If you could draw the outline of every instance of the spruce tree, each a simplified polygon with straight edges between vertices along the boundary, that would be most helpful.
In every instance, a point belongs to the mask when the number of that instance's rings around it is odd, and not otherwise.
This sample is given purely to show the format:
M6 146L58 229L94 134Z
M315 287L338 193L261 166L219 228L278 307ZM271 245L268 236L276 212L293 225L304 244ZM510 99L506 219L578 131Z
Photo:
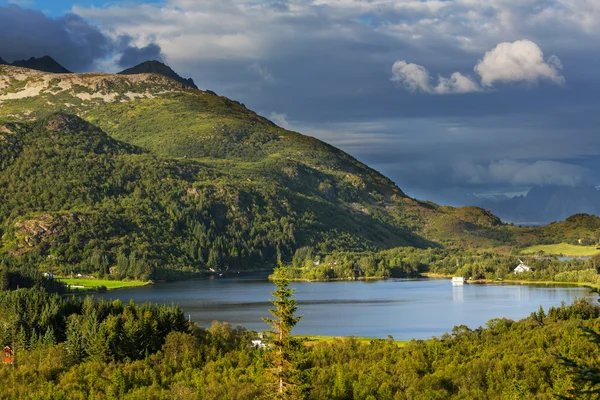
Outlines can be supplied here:
M559 395L555 396L560 399L596 399L600 398L600 369L595 365L589 365L572 359L562 354L558 354L557 356L560 363L566 367L571 371L571 379L573 384L569 391L568 396ZM588 340L600 349L600 333L589 327L580 327L586 337L587 336ZM600 294L600 290L593 288L590 292Z
M295 290L289 288L290 279L286 275L286 269L279 260L279 267L274 270L273 279L277 289L270 294L275 298L269 301L276 307L269 310L273 318L262 318L265 322L271 326L271 330L265 331L265 339L267 346L267 360L271 368L269 370L273 383L269 392L271 398L282 399L298 399L303 397L302 393L305 388L302 384L301 372L298 367L302 350L302 342L291 335L292 328L301 320L302 316L294 316L298 308L293 294Z

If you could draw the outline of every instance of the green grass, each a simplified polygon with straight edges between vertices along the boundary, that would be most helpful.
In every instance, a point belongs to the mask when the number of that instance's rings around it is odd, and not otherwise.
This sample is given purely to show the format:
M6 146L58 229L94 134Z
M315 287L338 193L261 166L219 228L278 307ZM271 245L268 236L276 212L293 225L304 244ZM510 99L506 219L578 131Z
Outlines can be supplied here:
M540 250L549 255L557 255L561 254L567 256L591 256L600 253L600 249L595 246L585 246L573 245L565 243L559 243L561 244L543 245L539 245L533 246L526 248L521 251L522 254L537 254Z
M306 345L313 345L319 343L331 343L337 340L342 340L346 339L353 338L357 341L362 344L370 344L374 340L386 340L388 339L374 338L363 337L349 336L330 336L308 335L297 335L297 337L305 340ZM402 341L394 340L394 342L397 346L401 347L406 345L409 341Z
M94 289L100 286L105 286L108 290L115 289L144 286L149 284L149 282L128 280L126 281L114 280L110 280L90 278L56 278L60 281L70 286L82 286L86 289Z

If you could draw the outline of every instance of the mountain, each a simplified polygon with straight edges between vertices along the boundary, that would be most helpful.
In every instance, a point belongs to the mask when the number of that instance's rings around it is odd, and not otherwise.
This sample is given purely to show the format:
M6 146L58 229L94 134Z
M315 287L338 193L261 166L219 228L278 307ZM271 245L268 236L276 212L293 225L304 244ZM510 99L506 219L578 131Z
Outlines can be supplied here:
M270 265L279 256L288 261L298 247L313 246L317 252L378 250L407 245L421 247L440 246L489 248L519 244L523 232L535 239L529 231L507 225L485 209L473 207L454 208L411 199L389 179L340 150L314 138L281 128L235 101L193 88L159 74L120 75L97 73L58 75L0 65L0 255L36 260L42 268L68 268L91 272L114 272L117 276L167 278L213 269L242 268Z
M36 58L32 57L27 60L22 60L14 61L11 65L18 67L26 68L40 71L44 72L55 73L72 73L49 56L44 56L40 58Z
M0 65L6 65L9 64L5 61L0 57Z
M196 89L199 89L191 78L183 78L174 71L168 66L158 61L147 61L118 73L128 75L153 73L161 75L175 80L176 81L181 83L186 86Z
M594 186L563 187L555 186L548 186L544 187L534 187L524 196L518 196L502 201L484 201L481 206L488 209L505 221L524 224L547 224L553 221L563 220L574 214L593 214L600 215L600 193Z

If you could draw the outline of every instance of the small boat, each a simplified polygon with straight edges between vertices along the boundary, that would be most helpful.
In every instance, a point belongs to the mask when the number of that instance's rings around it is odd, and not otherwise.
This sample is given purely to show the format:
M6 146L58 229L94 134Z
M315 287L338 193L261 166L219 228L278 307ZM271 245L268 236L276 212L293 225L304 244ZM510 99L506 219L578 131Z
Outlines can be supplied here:
M465 283L465 278L463 277L452 277L452 281L451 279L453 285L461 285Z

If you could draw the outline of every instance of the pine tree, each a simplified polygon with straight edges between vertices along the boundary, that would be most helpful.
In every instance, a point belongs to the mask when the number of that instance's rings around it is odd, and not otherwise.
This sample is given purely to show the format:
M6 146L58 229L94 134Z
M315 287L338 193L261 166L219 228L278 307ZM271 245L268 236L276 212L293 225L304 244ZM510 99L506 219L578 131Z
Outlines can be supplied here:
M566 367L571 371L572 386L569 392L568 396L558 395L557 398L562 399L596 399L600 398L600 368L582 363L558 353L557 357L560 363ZM588 327L581 327L581 329L590 342L594 344L600 349L600 333ZM600 290L594 288L590 292L600 294Z
M9 290L10 286L10 283L8 273L8 268L9 267L5 266L4 267L0 267L0 291L2 291Z
M286 274L286 269L279 260L279 267L274 270L273 281L276 286L276 290L270 294L275 298L269 301L276 307L269 310L273 318L262 318L265 322L271 326L271 330L265 332L265 340L267 344L267 359L270 366L270 374L272 378L274 390L270 391L271 397L278 399L295 399L302 398L302 393L305 388L302 384L301 372L297 366L302 352L302 343L291 335L292 328L301 320L302 316L296 317L297 305L293 294L295 289L288 288L290 281Z

